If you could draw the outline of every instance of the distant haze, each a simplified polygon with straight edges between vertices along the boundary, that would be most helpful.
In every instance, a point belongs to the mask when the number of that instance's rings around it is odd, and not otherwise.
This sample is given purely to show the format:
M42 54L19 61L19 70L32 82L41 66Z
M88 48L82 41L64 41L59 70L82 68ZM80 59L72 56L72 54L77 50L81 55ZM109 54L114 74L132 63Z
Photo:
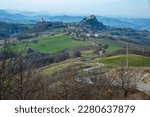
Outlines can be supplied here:
M76 15L88 15L92 14L99 15L108 16L127 17L149 17L150 19L150 7L148 3L148 0L0 0L0 9L8 9L26 11L46 11L50 13L57 13L66 14L71 15L69 14Z

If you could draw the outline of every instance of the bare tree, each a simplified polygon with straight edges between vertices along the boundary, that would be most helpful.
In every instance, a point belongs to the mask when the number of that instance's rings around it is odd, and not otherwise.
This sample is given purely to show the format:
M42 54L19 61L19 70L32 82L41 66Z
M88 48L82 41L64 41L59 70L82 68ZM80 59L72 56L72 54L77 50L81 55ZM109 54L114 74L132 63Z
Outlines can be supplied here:
M111 76L109 76L112 81L111 80L112 84L113 85L119 88L118 91L125 97L129 96L128 95L129 89L136 88L136 80L135 75L133 71L129 71L129 69L122 67L116 67L118 68L114 68L112 72L111 70Z
M5 40L4 45L2 52L2 57L0 61L0 99L43 99L43 95L44 83L38 72L37 71L32 69L33 67L32 63L31 63L25 59L24 54L22 51L18 52L16 51L15 47L10 44L9 41Z
M1 53L0 69L0 99L5 99L6 95L7 95L6 93L9 88L10 88L10 84L12 80L14 75L15 75L15 72L13 72L14 70L12 62L13 64L13 56L12 52L13 48L11 48L8 44L8 40L4 40L3 49Z

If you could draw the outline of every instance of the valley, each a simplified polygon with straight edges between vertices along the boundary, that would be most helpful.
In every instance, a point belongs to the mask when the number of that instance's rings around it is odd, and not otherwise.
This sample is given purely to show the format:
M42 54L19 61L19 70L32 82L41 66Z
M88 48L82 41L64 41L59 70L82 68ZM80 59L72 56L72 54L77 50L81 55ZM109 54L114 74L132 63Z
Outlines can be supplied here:
M11 76L13 80L11 85L16 82L16 78L22 77L21 73L28 78L32 77L34 81L30 81L26 86L26 78L25 81L25 87L30 87L30 83L34 82L33 84L34 88L41 87L39 99L88 99L150 99L150 31L148 30L135 29L130 27L115 27L104 24L98 20L96 16L93 15L82 18L79 22L48 21L43 18L36 23L21 24L21 23L0 22L0 32L0 36L1 40L0 45L0 55L2 76L7 77L11 77L7 74L12 72ZM6 94L6 99L16 99L13 93L9 98ZM33 95L31 96L23 99L36 99ZM35 74L41 77L41 79L36 79ZM38 81L41 81L45 84L37 84ZM31 72L35 72L31 76ZM14 92L13 88L9 88ZM47 92L44 95L43 92ZM3 66L5 66L3 70Z

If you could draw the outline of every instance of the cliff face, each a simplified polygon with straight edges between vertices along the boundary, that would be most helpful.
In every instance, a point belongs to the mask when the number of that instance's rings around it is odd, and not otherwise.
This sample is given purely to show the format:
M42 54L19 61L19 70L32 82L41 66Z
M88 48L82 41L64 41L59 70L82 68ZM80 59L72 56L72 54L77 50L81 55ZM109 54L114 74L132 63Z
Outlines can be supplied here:
M85 17L79 24L81 26L93 29L100 30L106 29L106 26L102 24L104 23L99 22L94 15L90 15L92 16Z

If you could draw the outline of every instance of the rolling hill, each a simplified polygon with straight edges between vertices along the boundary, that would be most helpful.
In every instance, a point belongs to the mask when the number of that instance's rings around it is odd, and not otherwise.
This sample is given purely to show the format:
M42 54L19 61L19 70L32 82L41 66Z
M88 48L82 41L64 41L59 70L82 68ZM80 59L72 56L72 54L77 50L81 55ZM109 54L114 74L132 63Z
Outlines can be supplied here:
M141 55L130 54L128 55L129 61L129 66L132 67L143 67L141 66L146 67L146 66L149 67L150 65L150 57L141 56ZM98 61L103 63L107 65L116 66L126 66L126 55L116 55L118 56L106 57L98 60Z
M28 12L20 11L6 10L2 10L1 8L0 13L0 21L2 21L12 23L17 23L30 24L34 24L40 20L42 18L46 19L44 20L55 21L72 22L78 22L82 20L85 16L78 16L57 14L53 14L45 12ZM107 25L115 27L127 27L137 29L146 29L150 30L150 18L129 18L111 17L101 16L97 16L97 19L102 22L106 25Z
M63 50L66 49L74 48L75 47L86 46L90 45L90 43L81 41L74 40L71 36L65 35L59 35L55 36L45 36L41 37L33 38L33 40L37 40L37 43L33 43L25 44L20 45L19 48L25 47L27 48L31 48L37 51L44 53L55 53Z

